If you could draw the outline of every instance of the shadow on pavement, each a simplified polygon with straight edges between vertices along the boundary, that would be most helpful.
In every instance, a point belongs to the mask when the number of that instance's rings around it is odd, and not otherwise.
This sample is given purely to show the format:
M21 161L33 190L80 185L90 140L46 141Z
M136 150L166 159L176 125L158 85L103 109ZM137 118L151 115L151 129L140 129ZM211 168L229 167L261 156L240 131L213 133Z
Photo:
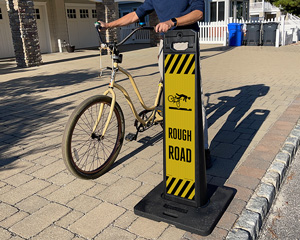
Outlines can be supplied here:
M228 51L234 49L234 47L228 46L214 46L207 48L205 48L201 47L202 46L200 43L200 48L200 52L206 52L217 51L221 51L223 52Z
M0 59L0 75L2 75L2 76L6 74L17 72L19 72L17 73L27 71L30 69L26 68L23 68L17 67L17 64L14 58L8 58L4 59Z
M150 45L152 44L147 43L143 44L144 43L134 43L132 44L124 44L118 47L118 48L120 51L121 52L126 52L138 50L148 48L154 47ZM80 52L88 50L99 50L99 48L97 45L96 47L92 47L79 49L76 49L75 52Z
M256 109L248 113L251 107L257 98L264 96L268 93L269 87L262 84L256 85L249 85L217 92L213 93L206 93L207 100L206 109L208 115L211 114L208 120L208 127L212 126L217 120L227 113L230 112L225 122L212 140L210 148L213 161L213 167L208 172L209 175L220 178L219 180L220 184L224 184L250 144L269 114L269 110L260 109ZM213 103L209 102L209 97L214 94L223 94L232 91L240 91L235 97L225 96L218 97L219 103Z
M52 124L60 119L64 115L58 110L70 104L69 102L61 103L60 104L54 103L50 100L46 103L40 103L41 97L21 96L4 102L0 106L0 123L1 127L0 144L0 167L11 163L17 160L39 152L44 152L58 147L57 143L47 144L48 141L53 142L49 138L49 136L54 138L61 134L61 129L53 129ZM26 141L22 142L26 137ZM49 135L51 131L51 136Z
M87 55L85 56L76 56L75 54L78 52L84 52L88 50L98 50L99 52L99 47L93 47L95 48L79 49L74 51L76 52L66 55L70 58L66 58L52 61L44 62L43 65L45 65L57 63L71 61L76 60L87 59L85 58L95 57L99 56L100 53ZM133 51L137 50L151 47L150 44L126 44L128 45L123 45L118 48L122 53L126 52ZM108 54L103 51L102 53L103 55L107 55ZM73 55L71 54L74 54L74 57L69 57Z
M50 61L43 61L43 65L57 64L58 63L67 62L77 60L87 59L92 57L96 57L100 55L99 54L95 54L94 51L99 49L99 47L94 47L90 48L80 49L75 50L75 52L67 54L59 59ZM25 68L17 67L16 61L15 58L6 58L4 59L0 59L0 74L2 75L11 73L15 72L28 71L32 70L32 68ZM119 47L120 52L128 52L146 48L148 48L153 47L149 44L127 44ZM93 50L93 53L89 54L90 55L80 56L76 55L76 53L85 52L89 50ZM44 54L42 54L42 58Z
M71 53L69 54L74 54L74 57L70 57L61 59L51 61L43 62L43 65L47 65L59 63L72 61L77 60L87 59L93 57L99 56L99 54L91 54L83 56L76 56L76 54L75 53Z
M54 141L53 138L60 138L64 127L65 123L57 124L59 120L66 117L65 112L60 110L63 108L67 110L73 101L68 100L62 101L55 101L57 100L75 94L62 92L64 96L43 97L43 92L51 91L54 88L58 89L70 85L76 85L96 77L96 73L81 71L71 71L73 72L51 75L42 75L15 79L1 83L0 94L2 101L0 107L0 125L1 129L0 142L0 166L6 165L13 162L18 159L43 152L50 151L60 146L61 140Z
M61 139L56 141L50 140L56 138L61 138L64 127L67 120L59 125L56 122L63 118L66 119L65 111L70 110L75 108L73 101L66 98L74 96L109 85L109 77L104 76L104 81L98 78L98 72L84 71L74 70L74 71L51 75L43 75L17 78L1 83L0 94L0 98L5 100L0 104L0 125L1 129L0 142L0 166L4 166L10 164L16 160L32 155L45 153L60 147ZM58 95L51 97L42 97L43 92L47 92L53 89L63 89L67 86L78 85L84 81L99 81L99 85L88 88L64 92ZM116 80L119 83L125 81L129 81L127 77ZM145 67L152 67L152 65L146 65ZM105 76L111 73L105 72ZM142 76L135 76L136 79ZM61 111L62 107L65 110Z
M221 46L208 48L202 49L200 44L200 60L202 60L219 55L225 53L234 49L234 47L225 46ZM205 53L205 56L202 55L202 53Z

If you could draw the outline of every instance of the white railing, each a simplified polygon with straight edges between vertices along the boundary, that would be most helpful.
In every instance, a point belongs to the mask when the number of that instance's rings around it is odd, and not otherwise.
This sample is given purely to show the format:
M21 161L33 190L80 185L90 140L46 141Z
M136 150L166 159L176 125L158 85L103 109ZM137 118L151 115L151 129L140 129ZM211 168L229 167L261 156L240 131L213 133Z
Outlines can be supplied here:
M284 35L285 41L285 45L291 44L294 42L295 42L299 41L300 37L300 20L285 20L284 23L284 27L285 37Z
M286 17L287 20L298 21L300 20L300 17L294 15L289 13L287 13L287 19Z
M250 13L257 12L277 12L281 10L277 7L268 2L256 2L254 3L250 3L249 6L250 8L249 9Z
M264 2L264 11L279 11L281 10L277 7L268 2Z

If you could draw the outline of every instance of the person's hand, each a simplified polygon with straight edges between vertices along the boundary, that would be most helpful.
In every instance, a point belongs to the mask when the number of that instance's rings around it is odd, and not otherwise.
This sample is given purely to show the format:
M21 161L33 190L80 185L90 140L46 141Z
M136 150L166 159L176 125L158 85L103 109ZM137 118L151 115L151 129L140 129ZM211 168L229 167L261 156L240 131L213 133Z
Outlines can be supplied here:
M171 20L167 20L169 21L162 22L156 25L155 30L157 33L166 32L175 25L174 24Z
M100 23L101 27L100 31L104 31L107 30L107 24L104 22L99 20L98 22Z

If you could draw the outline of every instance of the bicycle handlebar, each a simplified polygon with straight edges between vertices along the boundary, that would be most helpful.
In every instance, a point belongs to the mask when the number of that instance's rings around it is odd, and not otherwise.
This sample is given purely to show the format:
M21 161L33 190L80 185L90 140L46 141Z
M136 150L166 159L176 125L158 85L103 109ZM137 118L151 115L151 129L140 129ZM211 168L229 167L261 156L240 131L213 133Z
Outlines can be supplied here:
M123 44L136 32L140 30L154 30L154 27L146 27L142 25L141 26L136 28L129 34L120 42L116 44L115 45L115 46L119 46ZM103 44L107 44L107 43L103 41L100 33L101 28L102 28L100 23L99 22L95 22L94 24L99 37L100 43Z
M94 25L98 34L100 41L101 44L104 43L101 36L100 32L101 28L102 28L100 23L99 22L95 22Z

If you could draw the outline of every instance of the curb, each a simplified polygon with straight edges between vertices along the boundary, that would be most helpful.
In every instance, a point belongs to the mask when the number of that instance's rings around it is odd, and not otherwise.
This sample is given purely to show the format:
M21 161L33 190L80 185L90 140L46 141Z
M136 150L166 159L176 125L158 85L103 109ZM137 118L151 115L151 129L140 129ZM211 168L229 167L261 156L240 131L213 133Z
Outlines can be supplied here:
M274 159L263 178L250 199L245 208L231 230L229 232L226 238L228 240L252 240L257 238L263 223L274 201L276 194L279 190L286 176L287 171L296 153L300 143L300 118L297 123L285 141L281 149Z

